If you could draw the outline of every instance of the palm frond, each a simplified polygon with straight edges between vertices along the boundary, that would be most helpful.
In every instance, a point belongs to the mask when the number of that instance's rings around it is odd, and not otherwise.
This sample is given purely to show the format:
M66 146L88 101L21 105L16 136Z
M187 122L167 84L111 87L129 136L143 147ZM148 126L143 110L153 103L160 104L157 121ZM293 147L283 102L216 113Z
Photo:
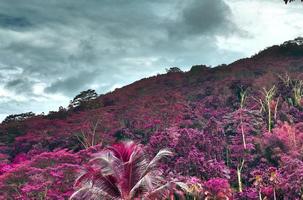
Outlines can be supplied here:
M141 178L151 171L151 170L155 169L155 168L160 160L165 157L170 156L174 155L173 154L172 152L167 149L163 149L161 150L160 150L152 160L151 160L146 168L145 172L143 173Z
M130 158L132 153L136 150L141 149L141 147L140 147L133 142L132 141L128 141L128 142L119 143L115 144L110 147L108 147L108 150L113 152L113 153L116 157L124 162L128 162Z
M110 196L99 189L100 188L88 186L87 187L83 187L78 190L72 194L72 196L68 199L71 200L84 200L82 199L89 200L119 200L119 198L117 198Z
M141 178L148 164L144 154L142 150L140 149L134 149L134 150L130 156L129 161L124 164L124 173L122 181L121 186L128 194L137 183Z
M144 199L148 200L163 199L167 198L169 196L170 190L172 187L171 182L169 182L165 184L160 186L149 192L145 194Z
M87 171L84 173L76 180L75 185L76 187L82 185L82 188L98 188L100 194L101 193L106 194L115 198L117 198L121 196L121 192L117 185L117 178L111 175L103 175L102 171L91 167L87 167ZM80 188L81 193L84 195L84 191ZM92 192L92 190L87 190L88 194Z
M91 182L91 181L95 175L99 173L98 171L97 171L93 168L89 166L87 166L85 171L83 171L81 175L77 178L74 184L75 187L78 187L80 185L86 185Z
M71 198L78 197L82 197L79 199L87 199L91 200L98 199L129 199L142 198L161 199L170 192L169 188L173 185L171 182L167 183L162 177L162 172L157 167L157 165L162 158L167 156L171 156L173 153L166 149L160 150L152 160L149 163L142 148L142 147L132 142L124 142L113 145L97 155L90 161L86 171L78 178L75 184L76 187L83 186L79 190L74 193Z
M121 170L123 166L123 162L121 160L114 156L114 154L110 151L106 151L98 154L95 154L95 158L94 158L91 160L90 160L89 164L97 164L102 171L103 174L106 175L112 175L118 178L120 177L122 172Z
M155 170L151 171L139 180L130 192L130 197L134 198L135 196L136 198L137 193L145 194L148 193L156 188L160 186L165 182L161 176L162 172L163 171L158 170Z
M107 194L112 197L117 198L121 197L121 192L119 187L118 186L117 181L118 181L115 177L110 175L104 176L100 173L98 175L94 177L93 182L92 181L93 187L94 187L98 188L102 193Z

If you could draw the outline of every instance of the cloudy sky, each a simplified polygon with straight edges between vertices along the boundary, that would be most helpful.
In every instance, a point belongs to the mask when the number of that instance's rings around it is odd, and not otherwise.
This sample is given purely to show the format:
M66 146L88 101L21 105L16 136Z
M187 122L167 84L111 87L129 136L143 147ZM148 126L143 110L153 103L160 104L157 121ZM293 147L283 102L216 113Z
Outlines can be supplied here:
M57 110L60 105L67 106L70 100L81 91L91 88L96 90L99 94L107 92L145 77L165 72L165 68L177 66L184 70L189 70L192 65L203 64L215 66L224 63L229 63L237 59L250 56L270 45L277 44L303 35L303 5L299 2L285 5L282 0L152 0L45 0L0 0L0 120L9 114L32 111L38 113Z

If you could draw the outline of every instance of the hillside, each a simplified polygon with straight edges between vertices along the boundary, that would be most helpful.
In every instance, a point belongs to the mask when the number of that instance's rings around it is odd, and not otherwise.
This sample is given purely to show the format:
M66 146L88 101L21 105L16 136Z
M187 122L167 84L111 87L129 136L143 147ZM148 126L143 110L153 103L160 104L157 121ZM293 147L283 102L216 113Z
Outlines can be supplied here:
M91 101L83 101L79 106L67 109L63 108L56 112L51 112L47 115L38 115L11 119L0 124L0 199L66 199L74 192L73 183L81 169L93 153L121 140L131 140L143 144L148 155L152 157L160 148L169 148L174 152L174 156L163 161L161 166L167 179L178 179L198 188L199 198L204 199L208 195L214 199L258 199L260 195L269 199L303 199L303 56L303 37L270 47L249 58L242 59L228 65L223 65L212 68L202 65L193 66L189 72L170 72L141 80L107 94L101 95Z

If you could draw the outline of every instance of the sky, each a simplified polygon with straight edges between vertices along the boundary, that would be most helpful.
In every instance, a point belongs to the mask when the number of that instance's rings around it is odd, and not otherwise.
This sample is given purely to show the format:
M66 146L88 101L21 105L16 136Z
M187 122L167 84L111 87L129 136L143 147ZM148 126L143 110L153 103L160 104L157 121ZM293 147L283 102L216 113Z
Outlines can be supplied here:
M185 71L190 69L192 65L203 64L210 66L214 66L225 63L227 64L241 58L248 57L271 45L279 44L303 35L303 3L297 2L286 5L280 0L141 0L12 0L0 0L0 120L8 115L32 111L38 113L58 110L59 106L66 107L71 99L82 91L89 89L95 89L100 95L143 78L166 72L165 68L178 67Z

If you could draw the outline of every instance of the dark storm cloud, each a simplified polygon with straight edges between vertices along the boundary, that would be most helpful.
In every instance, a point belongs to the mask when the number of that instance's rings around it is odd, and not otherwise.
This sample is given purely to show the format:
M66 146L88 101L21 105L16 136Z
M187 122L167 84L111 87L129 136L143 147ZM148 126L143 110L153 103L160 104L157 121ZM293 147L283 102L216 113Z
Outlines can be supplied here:
M24 17L22 17L12 16L0 13L0 27L11 29L20 29L30 27L33 25Z
M78 93L93 85L99 93L104 93L117 86L127 84L144 77L154 74L163 72L167 66L188 66L201 63L206 64L217 63L216 57L221 57L225 53L218 50L216 44L216 36L229 34L240 31L231 20L232 12L229 6L222 0L192 0L188 1L176 0L160 1L162 0L147 1L135 0L131 1L117 0L52 0L48 1L34 0L23 1L19 0L5 0L0 2L0 50L0 67L11 68L11 76L0 82L3 88L27 97L35 95L33 87L37 84L43 85L45 95L52 95L61 94L71 99ZM231 57L225 56L227 61ZM3 75L4 68L0 74Z
M34 82L29 80L30 79L24 78L19 78L10 81L6 83L4 87L9 90L14 90L16 93L21 94L31 94L32 90L32 85L33 87Z
M54 93L61 92L64 94L70 95L74 95L77 91L78 93L78 89L84 90L89 88L89 83L91 83L90 81L96 77L98 73L94 72L87 72L83 71L85 72L81 72L77 75L68 77L62 80L59 80L55 82L45 89L46 92Z
M235 28L235 26L230 20L232 13L230 9L223 0L203 1L197 0L191 4L186 7L183 12L183 22L187 27L187 32L194 34L212 33L224 29L230 31L230 28Z
M208 0L204 1L198 0L192 0L187 2L183 9L181 10L180 14L176 20L176 22L171 24L170 35L180 37L187 37L192 35L199 36L211 35L220 34L226 34L233 31L237 28L235 24L231 21L232 14L231 10L227 4L222 0Z

